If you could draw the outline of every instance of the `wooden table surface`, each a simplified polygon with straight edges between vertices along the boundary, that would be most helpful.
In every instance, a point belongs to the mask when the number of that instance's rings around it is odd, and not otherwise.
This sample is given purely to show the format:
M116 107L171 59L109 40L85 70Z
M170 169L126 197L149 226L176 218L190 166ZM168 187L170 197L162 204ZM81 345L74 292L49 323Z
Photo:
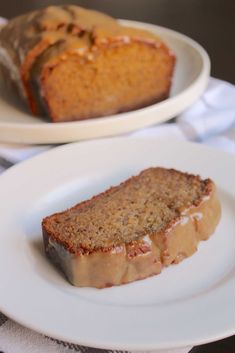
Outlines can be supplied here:
M235 84L235 0L130 0L76 0L71 1L55 0L22 0L17 2L13 0L4 1L0 0L0 16L11 18L20 14L46 5L71 3L80 5L89 8L97 9L107 13L117 18L136 20L153 23L173 29L183 33L198 41L207 51L211 59L211 75ZM235 336L209 344L198 346L193 348L190 353L231 353L235 352Z

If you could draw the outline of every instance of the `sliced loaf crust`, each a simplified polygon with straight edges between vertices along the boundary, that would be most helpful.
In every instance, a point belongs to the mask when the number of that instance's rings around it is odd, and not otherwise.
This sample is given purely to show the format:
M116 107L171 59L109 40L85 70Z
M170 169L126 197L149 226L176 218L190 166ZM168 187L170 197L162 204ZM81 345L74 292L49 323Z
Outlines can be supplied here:
M44 218L42 224L44 243L46 253L53 262L60 267L70 282L76 286L87 286L101 288L135 281L161 272L162 267L179 262L194 253L200 240L206 240L213 233L220 218L221 208L217 197L215 184L209 179L203 180L198 176L180 172L173 169L157 168L151 168L145 170L138 175L129 179L123 183L106 191L63 212Z
M9 21L0 31L0 65L8 81L13 82L22 97L27 103L33 114L48 116L53 122L57 122L88 119L140 108L167 98L169 94L175 62L175 56L162 40L150 32L140 29L123 26L116 20L100 12L85 9L72 5L51 6L20 16Z

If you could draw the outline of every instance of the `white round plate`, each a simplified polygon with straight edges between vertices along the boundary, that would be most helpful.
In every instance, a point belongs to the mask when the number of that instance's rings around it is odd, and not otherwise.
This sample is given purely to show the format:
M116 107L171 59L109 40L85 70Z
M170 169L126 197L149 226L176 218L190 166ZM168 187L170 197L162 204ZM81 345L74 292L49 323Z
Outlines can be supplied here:
M93 347L128 350L150 350L200 344L235 334L235 308L234 304L235 290L235 219L234 215L235 205L235 157L200 145L177 141L173 142L148 138L114 138L73 144L56 148L10 169L0 176L0 192L2 203L0 215L0 310L14 320L32 329L58 339ZM211 177L217 185L222 207L222 218L214 235L207 241L201 243L197 252L191 257L178 264L163 270L160 275L125 285L100 290L92 288L76 288L69 284L63 276L52 266L44 255L40 223L43 217L71 206L118 183L149 166L164 166L199 174L204 178Z
M210 69L210 61L206 52L201 46L191 39L181 34L169 29L153 25L131 21L122 20L121 22L127 25L147 29L159 35L169 46L176 55L177 61L170 98L156 104L134 111L110 116L102 118L92 119L83 121L62 123L50 123L40 118L34 117L27 112L16 100L11 97L2 89L0 92L0 141L26 143L62 143L94 138L110 136L121 134L145 127L168 120L180 113L192 104L202 93L206 86L208 80Z

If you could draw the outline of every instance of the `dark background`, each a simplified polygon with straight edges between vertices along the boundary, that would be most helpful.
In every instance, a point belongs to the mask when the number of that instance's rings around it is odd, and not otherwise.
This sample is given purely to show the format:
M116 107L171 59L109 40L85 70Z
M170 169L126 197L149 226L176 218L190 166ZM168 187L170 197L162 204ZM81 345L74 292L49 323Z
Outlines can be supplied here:
M28 11L52 4L58 4L69 3L78 4L85 7L97 9L119 18L137 20L145 22L149 22L171 28L187 35L199 42L207 51L211 59L212 67L211 72L212 76L229 81L235 84L235 0L75 0L71 1L61 0L0 0L0 16L10 18Z
M200 43L207 51L211 59L211 63L212 67L211 72L212 76L231 82L235 84L235 0L82 0L66 1L32 0L0 0L0 16L10 18L31 10L48 5L57 4L73 3L88 8L93 8L107 13L117 18L129 19L152 23L174 29L191 37ZM191 353L235 353L235 336L227 339L198 347L194 347Z

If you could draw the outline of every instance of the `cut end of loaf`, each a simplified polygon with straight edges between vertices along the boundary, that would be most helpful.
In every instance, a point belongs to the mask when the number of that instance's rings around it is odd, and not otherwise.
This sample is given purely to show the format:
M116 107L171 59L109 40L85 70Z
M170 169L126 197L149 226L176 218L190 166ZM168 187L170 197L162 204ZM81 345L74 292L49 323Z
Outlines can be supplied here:
M87 52L80 54L79 50L66 53L46 64L42 69L40 82L42 95L43 95L47 108L54 122L89 119L138 109L155 103L167 98L169 95L174 64L174 57L168 54L168 50L162 43L157 49L154 44L148 45L144 42L138 40L130 39L128 43L123 43L122 40L117 41L111 40L109 44L93 45Z

